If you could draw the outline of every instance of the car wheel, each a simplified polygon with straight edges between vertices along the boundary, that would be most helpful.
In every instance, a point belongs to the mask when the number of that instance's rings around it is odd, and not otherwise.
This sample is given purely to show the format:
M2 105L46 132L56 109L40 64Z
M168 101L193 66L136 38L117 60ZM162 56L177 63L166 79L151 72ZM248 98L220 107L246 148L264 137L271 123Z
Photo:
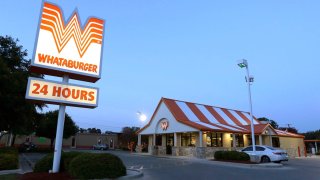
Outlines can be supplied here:
M104 148L99 149L102 150L104 150Z
M262 156L261 161L261 163L266 163L270 162L270 158L267 156Z

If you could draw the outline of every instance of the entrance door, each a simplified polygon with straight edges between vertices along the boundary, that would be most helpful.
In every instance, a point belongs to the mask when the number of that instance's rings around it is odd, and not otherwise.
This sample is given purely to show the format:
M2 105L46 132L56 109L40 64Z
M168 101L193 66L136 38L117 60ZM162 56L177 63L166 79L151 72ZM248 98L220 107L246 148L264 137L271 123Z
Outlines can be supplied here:
M161 135L156 135L156 141L155 145L157 146L161 146L162 144L162 135L160 134Z
M172 146L174 146L174 134L172 133L170 134L166 134L166 154L172 154Z

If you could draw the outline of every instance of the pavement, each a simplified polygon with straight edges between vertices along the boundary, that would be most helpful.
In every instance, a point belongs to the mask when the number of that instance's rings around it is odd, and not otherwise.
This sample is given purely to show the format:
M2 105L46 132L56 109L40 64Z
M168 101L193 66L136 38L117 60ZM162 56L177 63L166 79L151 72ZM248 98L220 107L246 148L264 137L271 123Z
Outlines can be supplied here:
M283 167L283 164L279 163L272 163L274 162L266 163L251 164L239 163L229 162L219 161L215 161L212 159L200 159L195 157L181 156L162 155L153 155L146 153L133 153L130 155L145 156L150 156L160 158L180 159L187 160L194 162L202 163L219 165L236 167L255 168L279 168Z
M207 164L232 167L237 168L242 168L240 169L246 168L250 169L257 168L257 169L264 168L271 168L269 169L275 168L286 169L287 165L286 164L278 163L269 163L253 164L249 164L237 163L229 162L215 161L211 159L199 159L194 157L182 156L158 156L152 155L145 153L128 153L128 155L133 156L146 156L158 158L171 159L173 160L176 159L184 160L183 163L196 163ZM28 172L32 172L34 165L37 160L33 155L29 154L20 154L19 157L19 169L12 170L8 170L0 171L0 175L7 174L23 174ZM127 176L119 178L120 179L133 179L138 178L143 176L143 169L136 168L127 166ZM298 159L320 159L320 157L318 156L307 156L309 157L305 157L295 158Z

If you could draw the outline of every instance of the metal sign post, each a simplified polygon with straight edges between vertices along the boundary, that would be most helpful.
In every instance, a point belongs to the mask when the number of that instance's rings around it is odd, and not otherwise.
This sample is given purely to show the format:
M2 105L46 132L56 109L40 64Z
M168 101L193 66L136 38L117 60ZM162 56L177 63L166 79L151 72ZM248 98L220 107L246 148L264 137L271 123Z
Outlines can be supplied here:
M63 135L65 116L65 112L66 106L62 104L59 107L59 111L58 118L56 135L55 142L54 156L53 163L53 167L52 172L55 173L59 172L61 156L62 148ZM65 83L67 84L69 80L69 78L66 74L64 77L63 75L63 83Z

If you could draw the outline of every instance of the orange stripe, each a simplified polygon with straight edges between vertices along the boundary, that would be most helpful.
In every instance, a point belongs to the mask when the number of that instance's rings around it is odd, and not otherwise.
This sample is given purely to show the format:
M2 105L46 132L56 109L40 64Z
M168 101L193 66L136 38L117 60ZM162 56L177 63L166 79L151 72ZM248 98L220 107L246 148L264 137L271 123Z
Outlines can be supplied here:
M186 102L187 105L191 110L198 118L201 122L209 124L209 125L217 127L225 131L236 132L233 130L231 130L222 126L220 126L209 121L205 115L199 110L197 106L193 103Z
M187 105L191 110L198 118L201 122L207 123L211 123L210 122L206 117L207 116L204 116L202 112L195 106L195 104L187 102L186 103Z
M182 110L180 108L176 103L176 102L170 99L164 99L164 101L167 106L171 112L174 116L176 120L180 122L190 126L197 129L202 130L211 130L211 129L206 127L193 122L189 120Z
M103 27L104 21L100 19L94 18L90 18L87 22L84 28L82 29L79 23L79 18L77 13L74 14L70 20L65 26L62 18L62 14L60 8L52 4L44 3L44 7L49 9L43 9L42 19L40 28L51 32L53 36L57 48L60 53L62 50L70 40L73 36L80 56L81 58L87 50L91 43L96 43L101 44L102 42ZM92 22L100 24L89 24ZM50 15L43 14L45 13L50 14ZM53 11L56 10L57 12ZM59 17L60 14L60 19Z
M242 114L243 113L239 111L235 111L239 116L247 122L247 124L251 124L251 122L246 116Z
M216 118L218 122L222 124L229 125L219 114L215 111L212 107L208 106L205 105L205 106L210 113L215 117L215 120Z
M220 109L233 121L233 122L239 126L245 125L243 124L237 119L227 110L223 108Z

